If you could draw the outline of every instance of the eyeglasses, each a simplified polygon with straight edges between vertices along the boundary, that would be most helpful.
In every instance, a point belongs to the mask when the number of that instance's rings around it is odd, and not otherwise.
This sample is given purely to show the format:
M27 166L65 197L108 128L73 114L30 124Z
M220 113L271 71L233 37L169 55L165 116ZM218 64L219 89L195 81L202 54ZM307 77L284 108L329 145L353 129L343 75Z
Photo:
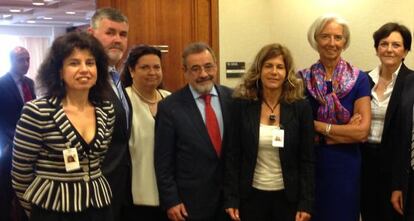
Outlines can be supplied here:
M198 74L200 74L203 70L207 73L211 73L214 69L216 66L216 65L209 63L202 66L200 65L195 65L191 66L191 68L189 69L191 73Z
M343 40L344 38L344 36L342 35L337 35L325 34L321 34L318 36L320 40L324 41L328 41L332 39L332 38L336 41L338 42Z

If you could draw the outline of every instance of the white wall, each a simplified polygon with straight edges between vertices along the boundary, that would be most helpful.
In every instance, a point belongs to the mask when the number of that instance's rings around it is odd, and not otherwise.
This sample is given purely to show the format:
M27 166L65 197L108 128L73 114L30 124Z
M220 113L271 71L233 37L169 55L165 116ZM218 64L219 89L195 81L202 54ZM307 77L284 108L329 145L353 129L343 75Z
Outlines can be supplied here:
M350 47L343 53L343 57L354 65L363 70L369 70L377 66L379 62L374 50L372 35L381 25L387 22L398 22L404 24L412 31L414 30L414 0L287 0L219 0L220 65L221 69L220 82L225 85L234 86L238 83L240 79L227 79L225 73L225 62L232 61L245 61L248 68L259 49L266 44L277 42L286 45L292 52L297 69L308 67L318 59L318 54L310 46L307 41L307 31L312 22L320 15L330 12L336 13L348 20L351 31L351 40ZM409 67L414 68L414 54L410 52L405 62ZM412 47L414 51L414 42Z

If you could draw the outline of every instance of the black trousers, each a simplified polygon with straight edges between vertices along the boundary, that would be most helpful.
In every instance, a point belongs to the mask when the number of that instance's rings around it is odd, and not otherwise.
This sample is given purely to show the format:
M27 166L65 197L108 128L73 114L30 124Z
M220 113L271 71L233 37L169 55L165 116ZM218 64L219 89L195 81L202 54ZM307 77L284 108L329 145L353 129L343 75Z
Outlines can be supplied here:
M84 211L80 212L74 212L68 213L58 212L46 210L40 207L33 205L31 213L30 221L111 221L111 211L110 207L98 208L89 208Z
M113 196L110 207L111 207L111 215L112 221L120 221L127 220L128 208L132 205L131 182L131 169L128 165L123 165L116 169L116 171L112 172L110 176L104 174L108 181L110 185Z
M166 211L162 210L160 207L152 206L131 205L128 210L127 213L127 220L130 221L136 220L155 221L169 221L168 217L167 216Z
M391 169L387 172L380 169L380 165L384 162L389 161L390 156L384 156L380 149L379 145L366 143L361 148L362 159L361 166L362 164L361 173L361 213L362 221L402 221L403 217L394 210L390 201L392 192L392 184Z
M184 220L189 221L231 221L231 220L230 216L226 213L224 209L220 207L221 208L218 208L216 212L210 217L201 219L187 218Z
M286 195L284 191L264 191L253 188L253 190L248 199L241 200L239 209L240 215L240 219L243 221L294 221L296 216L297 208L297 204L287 201Z

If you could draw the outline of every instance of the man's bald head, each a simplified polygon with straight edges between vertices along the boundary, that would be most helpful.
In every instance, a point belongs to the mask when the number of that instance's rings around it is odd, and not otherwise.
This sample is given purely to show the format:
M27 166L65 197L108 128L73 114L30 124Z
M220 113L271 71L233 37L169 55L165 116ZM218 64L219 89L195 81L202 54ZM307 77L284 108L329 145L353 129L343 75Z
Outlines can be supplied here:
M20 77L26 74L29 68L30 64L30 56L28 50L23 47L18 46L12 49L9 55L10 57L10 61L11 65L10 72Z

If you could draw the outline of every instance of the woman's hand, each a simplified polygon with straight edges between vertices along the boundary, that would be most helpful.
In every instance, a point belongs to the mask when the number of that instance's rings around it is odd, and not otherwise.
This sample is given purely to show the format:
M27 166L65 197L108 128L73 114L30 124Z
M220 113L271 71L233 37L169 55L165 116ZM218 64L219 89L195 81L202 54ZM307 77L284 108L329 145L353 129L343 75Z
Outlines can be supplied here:
M296 214L295 221L309 221L311 217L311 215L309 213L301 211L298 211Z
M391 201L392 204L394 209L400 214L403 215L403 200L402 191L397 190L392 192Z
M361 123L362 118L361 114L357 113L355 113L351 118L349 122L347 123L350 125L360 125Z
M232 220L236 221L240 221L239 212L238 208L226 208L225 210L228 215L229 213L229 217L230 216Z
M358 126L361 124L362 118L361 114L357 113L355 113L351 118L349 122L348 121L347 125ZM328 144L334 144L339 143L334 140L328 137L325 137L327 145Z

